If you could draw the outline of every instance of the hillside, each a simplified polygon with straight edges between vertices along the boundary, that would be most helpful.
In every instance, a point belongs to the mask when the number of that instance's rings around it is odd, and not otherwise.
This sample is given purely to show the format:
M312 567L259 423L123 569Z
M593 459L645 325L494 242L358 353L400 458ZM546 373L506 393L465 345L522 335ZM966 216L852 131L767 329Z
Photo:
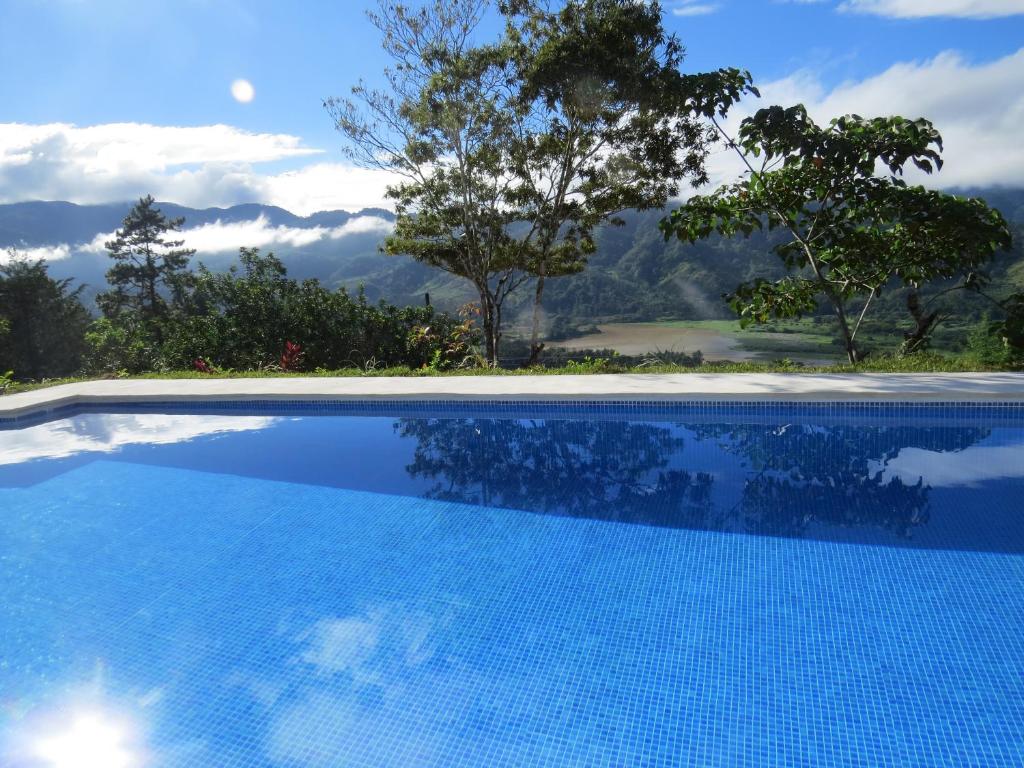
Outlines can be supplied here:
M770 241L761 234L746 240L711 239L694 245L664 240L656 225L664 212L626 213L623 226L604 228L598 235L598 249L585 273L549 281L544 306L550 318L561 318L569 325L605 320L710 319L731 316L720 296L742 280L778 274L779 262L770 251ZM427 291L436 305L451 308L474 297L466 283L404 258L384 256L377 247L393 215L386 210L326 211L302 217L276 207L252 204L224 208L193 209L171 203L158 204L168 217L185 217L185 236L193 239L199 249L195 260L220 270L235 262L238 247L254 245L279 254L294 278L316 278L333 287L364 288L372 299L384 297L396 303L419 303ZM51 273L87 284L87 296L102 289L109 261L101 244L119 225L130 204L79 205L63 202L26 202L0 206L0 248L15 247L36 255L50 255ZM1015 251L1000 259L992 272L997 284L1024 284L1024 189L970 190L1001 209L1017 230ZM894 312L898 304L897 297L889 297ZM528 301L529 291L522 291L522 302ZM517 308L513 306L509 315L515 320Z

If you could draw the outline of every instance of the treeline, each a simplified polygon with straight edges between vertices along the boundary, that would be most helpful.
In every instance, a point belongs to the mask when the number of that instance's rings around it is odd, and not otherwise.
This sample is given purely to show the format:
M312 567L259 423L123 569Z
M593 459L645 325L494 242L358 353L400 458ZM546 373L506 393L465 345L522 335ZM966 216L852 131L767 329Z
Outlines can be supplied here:
M81 300L81 287L72 290L69 281L50 278L44 261L31 262L11 251L9 261L0 268L0 374L11 370L16 380L35 380L80 374L118 375L177 370L266 370L303 371L350 368L430 367L441 370L474 362L475 329L469 311L460 317L434 311L431 307L398 307L383 301L371 304L361 292L331 291L313 279L300 282L288 277L284 264L271 253L262 254L255 248L242 248L237 266L216 274L201 264L195 272L187 269L193 253L166 236L180 229L182 220L167 220L147 196L136 205L107 247L114 263L107 276L111 288L97 298L103 315L95 320Z

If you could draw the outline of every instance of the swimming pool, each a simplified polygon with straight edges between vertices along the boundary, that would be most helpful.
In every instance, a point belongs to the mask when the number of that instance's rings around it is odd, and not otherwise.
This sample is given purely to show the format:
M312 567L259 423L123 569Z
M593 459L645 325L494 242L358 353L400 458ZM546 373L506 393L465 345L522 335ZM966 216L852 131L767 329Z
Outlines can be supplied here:
M0 765L11 766L661 766L1012 766L1024 761L1024 406L651 403L261 403L71 408L0 431Z

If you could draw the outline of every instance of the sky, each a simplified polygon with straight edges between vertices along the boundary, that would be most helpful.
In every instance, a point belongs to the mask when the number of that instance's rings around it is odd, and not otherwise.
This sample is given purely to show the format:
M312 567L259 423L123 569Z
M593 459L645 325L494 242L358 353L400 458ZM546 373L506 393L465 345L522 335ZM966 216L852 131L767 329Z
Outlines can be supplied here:
M342 143L321 103L326 96L345 95L356 81L378 82L386 62L376 31L364 15L372 0L297 1L239 0L0 0L0 203L40 199L83 203L122 202L147 194L193 207L224 206L245 202L271 203L303 215L320 210L385 206L386 175L352 167L341 151ZM665 24L686 46L685 70L695 72L729 65L751 70L763 99L746 101L731 116L731 124L766 104L806 103L814 118L825 121L841 114L925 116L933 120L946 139L946 169L926 182L938 187L1024 186L1024 0L665 0ZM725 181L737 171L723 152L709 161L714 181ZM497 28L494 18L485 22L481 36Z

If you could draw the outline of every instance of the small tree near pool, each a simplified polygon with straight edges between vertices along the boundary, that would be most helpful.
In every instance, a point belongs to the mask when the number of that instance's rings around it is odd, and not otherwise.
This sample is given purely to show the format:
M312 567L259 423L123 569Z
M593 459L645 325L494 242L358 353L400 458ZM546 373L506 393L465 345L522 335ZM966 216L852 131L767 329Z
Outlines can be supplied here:
M983 270L996 252L1010 245L1010 231L1002 216L979 199L966 199L906 184L901 177L908 162L928 174L941 168L942 137L928 120L893 117L864 118L850 114L819 127L801 104L790 108L769 107L742 121L737 138L727 136L711 107L704 113L747 167L742 179L708 195L691 198L661 223L665 235L692 242L714 234L747 236L763 228L784 232L785 240L774 249L790 273L775 281L760 279L740 285L727 299L744 325L812 313L823 300L835 315L846 354L853 364L864 358L856 337L874 301L886 286L897 284L911 288L910 308L917 327L906 336L911 346L928 336L940 316L921 307L917 291L927 283L955 280L958 287L972 287L984 282ZM732 102L736 94L718 100Z

